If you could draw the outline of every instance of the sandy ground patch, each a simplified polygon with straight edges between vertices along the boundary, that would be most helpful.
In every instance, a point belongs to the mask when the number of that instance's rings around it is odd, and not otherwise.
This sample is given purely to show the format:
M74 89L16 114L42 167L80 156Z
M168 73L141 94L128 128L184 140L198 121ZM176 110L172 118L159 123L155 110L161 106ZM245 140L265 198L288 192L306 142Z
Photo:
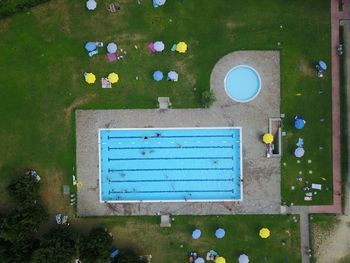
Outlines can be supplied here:
M350 253L350 216L340 216L336 218L340 221L331 229L323 230L317 227L313 228L313 241L315 252L316 262L319 263L342 262L350 262L348 261L340 261Z
M297 68L299 71L307 76L314 76L316 75L316 71L315 69L310 62L303 58L302 58L298 61Z

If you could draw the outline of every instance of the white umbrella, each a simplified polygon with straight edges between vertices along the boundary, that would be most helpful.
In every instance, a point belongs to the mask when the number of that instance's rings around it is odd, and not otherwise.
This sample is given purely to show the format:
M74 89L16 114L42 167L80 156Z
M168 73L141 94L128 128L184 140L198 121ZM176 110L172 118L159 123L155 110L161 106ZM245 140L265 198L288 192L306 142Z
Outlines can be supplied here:
M296 149L294 153L294 155L298 158L299 158L303 157L305 152L303 148L299 147L297 148Z
M247 255L243 254L241 255L240 255L238 259L239 263L248 263L249 261L249 259Z
M156 41L154 44L154 49L159 52L163 51L165 47L164 43L161 41Z
M174 71L170 71L169 73L168 71L168 78L173 81L178 81L178 73Z
M97 4L95 0L89 0L86 2L86 6L88 10L95 10L97 6Z
M108 53L116 53L117 49L117 45L113 42L112 42L107 45L107 49Z
M195 263L205 263L204 259L202 257L198 257L194 262Z
M153 3L159 6L161 6L165 4L166 0L153 0Z

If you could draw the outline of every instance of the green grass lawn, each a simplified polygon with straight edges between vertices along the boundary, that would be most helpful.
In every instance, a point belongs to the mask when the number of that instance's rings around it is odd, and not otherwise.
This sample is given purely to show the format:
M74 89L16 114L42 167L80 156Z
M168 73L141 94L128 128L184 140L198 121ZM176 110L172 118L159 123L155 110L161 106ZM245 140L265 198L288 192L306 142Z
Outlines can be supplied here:
M171 228L159 228L159 217L124 217L90 218L83 219L85 224L96 223L96 221L104 224L109 227L116 241L115 245L119 248L131 248L136 249L139 254L151 254L153 257L152 263L158 263L165 262L170 263L183 262L187 262L187 254L190 250L198 252L200 256L205 256L207 251L213 249L226 258L227 262L237 262L237 258L242 252L248 255L251 262L301 262L300 253L300 247L299 220L296 224L291 216L263 216L175 216L175 221L172 222ZM261 239L258 234L260 227L268 227L272 233L269 239ZM225 228L226 234L223 239L216 239L214 235L215 231L219 227ZM191 239L192 231L196 228L200 228L202 233L201 239L196 240Z
M282 168L282 192L284 201L302 204L302 191L295 178L300 169L309 182L320 182L320 177L325 177L331 190L331 116L330 77L327 73L325 79L317 79L312 64L320 58L330 63L330 29L328 1L286 1L282 0L248 1L221 0L219 5L216 1L202 0L200 4L196 0L178 1L169 1L163 8L153 9L147 0L138 6L135 1L125 1L121 11L110 15L105 9L105 1L99 1L99 9L95 12L87 12L82 1L54 0L31 10L0 21L0 95L2 99L0 105L0 136L2 144L0 148L0 189L4 188L14 172L28 166L38 169L42 175L46 191L60 191L62 182L72 175L75 162L75 150L74 109L149 108L156 107L156 97L169 96L175 108L186 107L199 107L200 92L209 89L209 79L212 68L223 55L236 50L281 50L281 112L287 114L283 124L288 136L283 140L284 155L282 161L288 164ZM103 54L92 58L88 57L83 47L86 41L115 41L128 52L124 61L108 64ZM120 83L110 90L101 90L99 83L87 87L82 78L83 71L93 71L99 79L114 70L120 74ZM151 77L153 69L167 70L174 69L180 73L179 83L160 82L156 84ZM304 136L306 155L298 165L292 153L298 136ZM165 41L168 50L162 54L151 55L147 47L148 42L157 39ZM168 51L171 44L184 39L189 45L188 53L181 55ZM302 114L307 122L305 129L297 132L292 127L292 120L295 114ZM332 203L331 191L325 190L314 199L314 204ZM5 193L1 191L1 203L6 201ZM296 185L297 191L289 190L292 185ZM312 169L313 174L306 174Z

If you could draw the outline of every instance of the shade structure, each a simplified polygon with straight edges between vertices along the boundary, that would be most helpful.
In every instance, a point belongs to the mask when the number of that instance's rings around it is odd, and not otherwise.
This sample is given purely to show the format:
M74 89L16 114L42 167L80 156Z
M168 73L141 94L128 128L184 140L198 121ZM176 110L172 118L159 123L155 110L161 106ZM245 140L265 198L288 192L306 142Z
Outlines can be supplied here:
M153 78L155 81L159 81L163 79L163 73L160 71L158 70L153 73Z
M88 10L95 10L97 6L97 4L95 0L89 0L86 2L86 6Z
M241 255L240 255L238 259L239 263L248 263L249 261L249 259L247 255L243 254Z
M165 46L163 42L161 41L157 41L155 42L154 43L154 49L158 52L160 52L164 50Z
M108 77L108 81L113 84L118 82L119 81L119 77L117 73L113 72L109 74Z
M184 42L179 42L176 46L176 51L178 51L180 53L185 53L187 50L187 44Z
M174 81L178 81L178 73L174 71L169 71L167 75L170 80Z
M259 234L261 238L268 238L270 235L270 230L267 228L262 228L261 230L260 228Z
M273 142L273 135L269 133L267 133L263 135L263 141L265 144L269 144Z
M92 73L87 73L85 76L85 80L88 84L92 84L95 83L96 79L96 76Z
M220 239L224 237L225 235L225 230L221 228L218 228L215 233L216 238L219 238Z
M205 263L205 261L202 257L198 257L194 262L195 263Z
M107 45L107 49L108 53L116 53L117 49L117 45L113 42L112 42Z
M215 263L226 263L226 261L224 257L217 257Z
M324 70L327 70L327 66L325 62L321 60L320 59L319 64L320 68Z
M303 119L299 118L295 120L294 125L296 129L302 129L304 127L305 123L305 121Z
M90 52L95 50L97 47L95 43L96 42L87 42L85 45L85 49Z
M166 0L153 0L153 5L157 6L161 6L165 4Z
M194 239L198 239L201 235L201 231L199 229L195 229L192 233L192 238Z
M303 148L301 147L299 147L295 149L294 155L298 158L300 158L304 156L305 152Z

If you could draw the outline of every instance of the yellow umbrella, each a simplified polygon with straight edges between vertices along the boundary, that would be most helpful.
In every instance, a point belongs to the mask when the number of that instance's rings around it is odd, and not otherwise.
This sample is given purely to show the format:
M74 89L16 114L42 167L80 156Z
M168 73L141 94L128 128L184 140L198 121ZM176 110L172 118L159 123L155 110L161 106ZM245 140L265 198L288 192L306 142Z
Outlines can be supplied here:
M82 182L78 181L76 185L78 187L76 188L81 188L83 186Z
M187 50L187 44L184 42L179 42L176 47L176 51L178 51L180 53L185 53Z
M217 257L217 258L215 262L216 263L226 263L226 261L224 257Z
M269 133L265 133L267 134L264 134L263 138L263 142L266 144L269 144L273 142L273 135Z
M260 228L259 234L261 238L268 238L270 235L270 230L267 228L262 228L261 230Z
M91 84L95 83L96 79L96 76L92 73L87 73L85 76L85 81L90 84Z
M109 74L108 77L109 82L113 84L113 83L117 83L119 81L119 77L117 73L113 72Z

